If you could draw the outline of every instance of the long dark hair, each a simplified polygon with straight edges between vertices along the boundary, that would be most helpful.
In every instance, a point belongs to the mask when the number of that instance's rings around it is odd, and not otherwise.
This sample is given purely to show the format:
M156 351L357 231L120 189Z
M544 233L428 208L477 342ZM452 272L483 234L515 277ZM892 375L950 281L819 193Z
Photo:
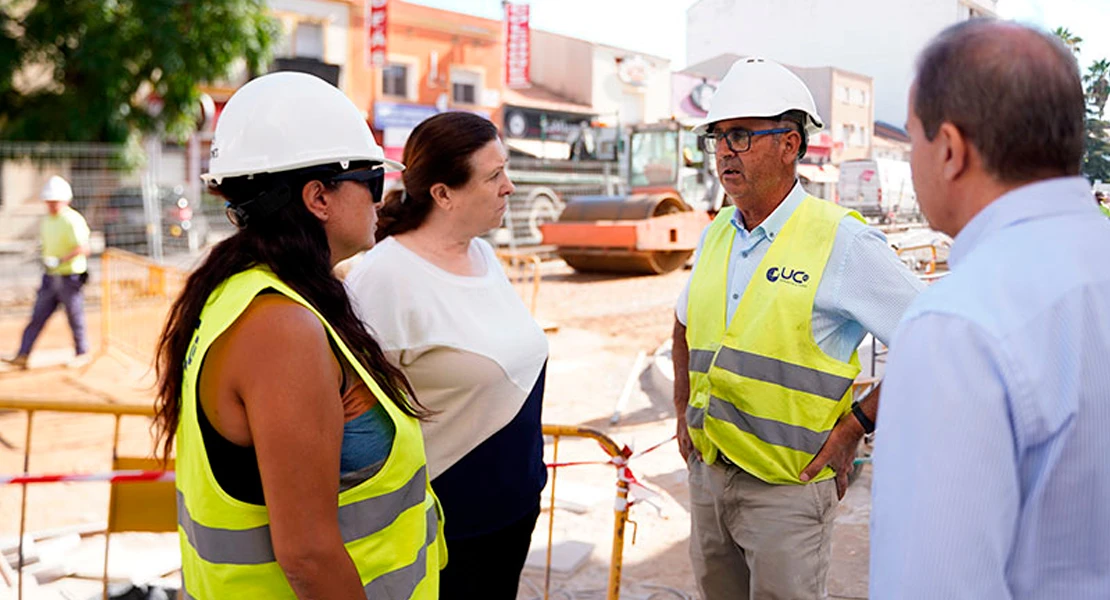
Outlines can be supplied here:
M307 300L327 321L365 369L374 376L390 399L406 414L423 419L432 414L417 402L411 386L401 371L387 361L379 345L357 317L342 282L333 275L330 250L323 224L303 205L300 192L307 183L317 179L333 190L336 185L327 178L341 172L340 166L225 179L215 191L235 206L257 197L264 192L285 188L290 196L282 207L264 217L252 216L244 228L215 246L201 265L188 277L184 290L173 304L158 345L156 369L158 376L155 425L157 439L162 441L162 459L169 457L178 424L186 356L202 310L212 292L229 277L256 266L268 267L282 281ZM351 169L366 165L350 165Z
M378 223L376 234L378 240L414 229L420 226L428 216L434 203L429 189L438 182L454 189L468 184L472 174L471 156L498 136L497 127L487 119L468 112L447 112L430 117L414 128L405 145L402 160L406 167L402 175L404 194L398 188L386 194L384 205L378 209Z

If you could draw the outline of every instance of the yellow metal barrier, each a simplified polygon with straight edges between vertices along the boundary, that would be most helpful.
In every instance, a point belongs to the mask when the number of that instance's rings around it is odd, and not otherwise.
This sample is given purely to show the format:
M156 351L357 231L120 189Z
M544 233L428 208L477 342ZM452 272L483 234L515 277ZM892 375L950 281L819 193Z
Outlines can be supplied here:
M628 521L629 504L628 500L629 482L621 473L617 464L616 499L613 532L613 538L607 595L607 600L619 600L620 594L625 528ZM553 438L552 464L557 466L559 442L561 437L589 438L597 441L611 459L626 460L628 456L621 446L604 434L594 429L576 426L554 425L542 425L543 434ZM552 468L550 484L551 510L548 521L548 536L544 591L544 599L548 600L550 592L551 566L556 481L558 466Z
M102 600L108 600L109 566L109 552L112 533L132 532L177 533L176 491L175 482L171 481L136 483L111 483L107 527L105 533L104 562L102 584ZM170 460L164 465L158 458L113 456L112 471L126 470L149 471L174 470L174 460Z
M920 245L917 245L898 248L896 253L900 258L904 253L913 252L917 252L923 250L930 250L930 261L926 264L925 273L927 275L931 275L936 272L937 256L937 247L933 244L924 244Z
M15 396L0 397L0 411L7 410L27 412L26 434L24 442L23 474L28 476L32 444L32 429L35 412L53 412L87 414L107 414L115 416L112 450L113 465L119 461L118 451L121 419L125 416L136 416L151 417L154 413L153 405L137 405L115 404L77 400L44 400L39 398ZM23 596L24 558L24 536L26 532L26 518L27 484L21 484L20 520L18 550L18 571L17 580L18 592L17 597L21 600ZM105 554L105 569L107 569L107 557L108 539L106 539ZM105 572L104 598L107 598L107 576ZM109 536L108 530L105 538Z
M112 404L74 399L46 400L30 397L8 396L0 398L0 409L27 412L27 422L23 461L23 474L28 475L32 444L32 426L36 412L54 412L78 414L113 415L115 419L112 447L113 468L130 468L136 466L119 456L120 422L124 416L153 417L153 405ZM607 600L619 600L625 532L629 510L629 482L618 469L616 481L616 503L614 509L613 539L607 596ZM576 426L543 425L543 434L553 438L552 464L557 464L560 439L564 437L590 438L597 442L618 468L628 456L628 452L614 440L594 429ZM23 541L26 530L26 514L27 484L23 484L20 511L18 579L19 598L22 598L24 557ZM549 598L554 507L558 466L551 473L551 515L549 525L544 597ZM105 543L105 583L107 580L107 551L110 538L112 515L111 509ZM115 500L111 500L110 509L115 506Z
M522 299L529 308L531 315L535 317L541 280L541 261L537 254L500 250L496 253L506 268L506 273L510 281L520 294Z
M98 356L110 355L117 358L124 357L147 364L151 362L161 329L172 303L184 285L187 275L183 270L158 264L142 256L112 248L105 251L101 257L101 341Z

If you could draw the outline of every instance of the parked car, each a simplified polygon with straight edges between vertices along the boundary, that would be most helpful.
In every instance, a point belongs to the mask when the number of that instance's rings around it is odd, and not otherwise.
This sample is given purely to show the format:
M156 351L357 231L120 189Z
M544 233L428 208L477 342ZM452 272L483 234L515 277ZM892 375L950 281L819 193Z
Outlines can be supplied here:
M838 186L839 203L843 206L858 211L865 217L874 218L884 223L921 219L912 180L909 162L890 159L845 160L841 165Z
M168 187L160 186L154 191L161 211L161 225L163 249L183 249L194 253L209 242L210 232L208 220L198 206L194 207L185 195L183 186ZM144 207L142 189L138 187L124 187L112 193L104 210L101 222L104 232L106 246L114 247L141 254L151 254L149 246L148 221Z

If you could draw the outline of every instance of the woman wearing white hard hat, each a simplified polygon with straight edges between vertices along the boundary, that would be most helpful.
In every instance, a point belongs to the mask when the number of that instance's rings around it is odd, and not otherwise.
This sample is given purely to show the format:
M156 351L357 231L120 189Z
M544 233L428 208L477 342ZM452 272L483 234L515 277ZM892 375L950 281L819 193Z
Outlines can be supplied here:
M446 559L439 506L429 485L419 421L429 413L415 401L405 376L387 362L378 343L356 317L343 286L331 271L338 262L372 246L385 168L404 168L385 159L357 108L338 89L311 75L281 72L259 77L234 93L216 128L206 182L227 201L229 217L240 230L213 248L175 303L159 344L157 422L165 456L176 439L176 478L184 589L189 598L438 598L438 572Z
M73 197L72 187L63 177L50 176L39 196L47 206L48 214L41 224L42 264L44 271L30 321L23 333L19 350L15 357L4 361L16 367L26 370L32 348L50 316L54 313L59 305L63 306L73 335L76 355L68 364L73 369L88 364L89 360L82 288L87 281L87 256L89 252L89 228L83 216L69 205Z

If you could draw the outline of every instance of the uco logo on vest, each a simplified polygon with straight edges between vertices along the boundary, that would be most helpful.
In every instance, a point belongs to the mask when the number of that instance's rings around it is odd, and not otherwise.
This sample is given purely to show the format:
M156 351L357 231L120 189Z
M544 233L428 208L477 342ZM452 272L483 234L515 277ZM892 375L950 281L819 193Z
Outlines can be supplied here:
M796 285L804 286L810 279L809 275L805 272L787 268L771 267L766 274L767 280L773 283L781 280Z

